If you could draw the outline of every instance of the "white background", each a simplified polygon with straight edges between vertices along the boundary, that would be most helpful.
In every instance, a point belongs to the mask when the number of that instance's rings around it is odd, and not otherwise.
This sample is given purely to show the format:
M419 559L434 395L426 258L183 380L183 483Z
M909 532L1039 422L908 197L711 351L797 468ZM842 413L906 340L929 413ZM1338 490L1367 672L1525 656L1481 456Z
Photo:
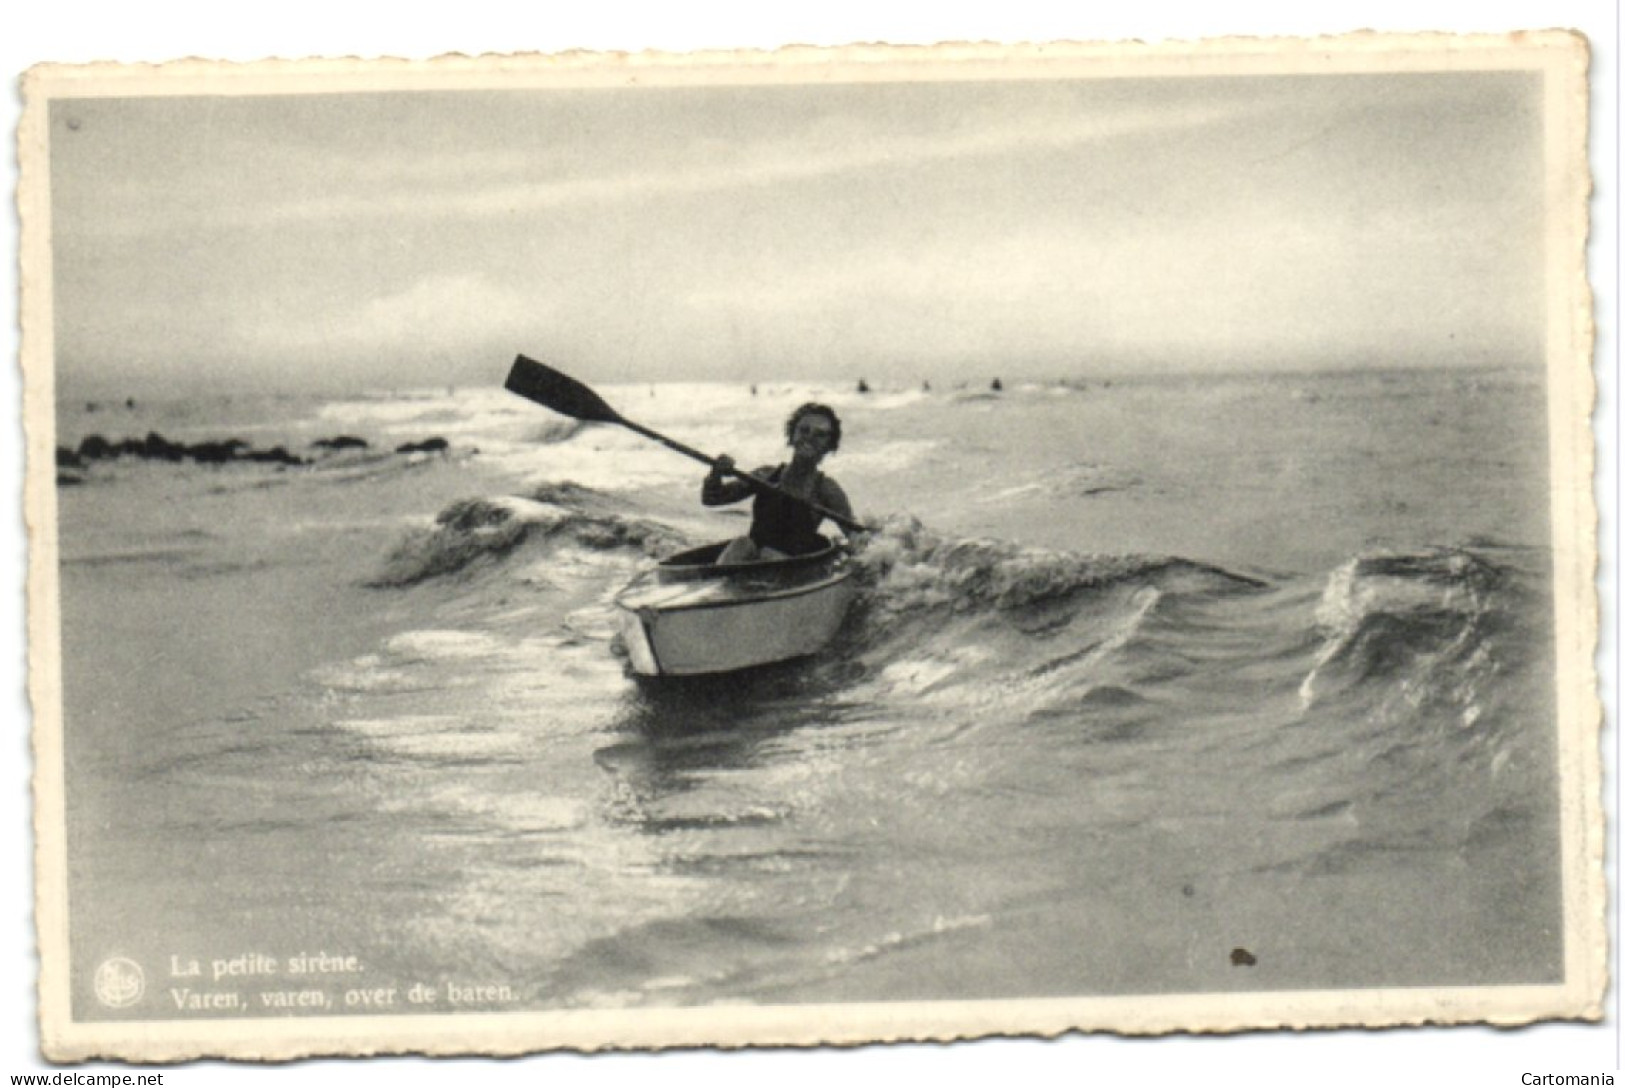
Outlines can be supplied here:
M1580 29L1592 40L1594 202L1591 271L1599 325L1598 494L1602 507L1603 627L1599 660L1609 717L1618 705L1618 255L1618 16L1614 0L1385 0L1312 4L1233 0L1225 5L1152 1L1090 5L1005 0L923 5L835 0L794 4L580 0L572 5L464 0L424 8L318 0L259 2L37 0L8 10L0 36L11 191L16 177L14 133L21 106L17 80L23 70L38 62L154 61L193 56L249 61L269 56L431 56L444 53L722 48L877 41L1190 39L1228 34L1315 34L1360 29L1494 31L1561 26ZM515 1062L392 1060L367 1063L315 1062L273 1067L194 1065L168 1069L166 1085L247 1084L283 1077L320 1086L362 1076L407 1085L445 1082L550 1085L731 1085L859 1083L1000 1084L1202 1083L1223 1085L1520 1084L1522 1074L1619 1074L1618 994L1609 991L1607 1022L1599 1026L1549 1025L1514 1031L1471 1029L1250 1035L1230 1038L1007 1040L942 1047L873 1047L847 1051L541 1057ZM32 836L23 597L27 547L21 518L23 466L19 370L0 366L0 394L12 425L0 428L0 480L12 519L0 538L0 562L16 605L0 622L0 688L9 693L0 802L5 862L0 878L12 890L0 903L0 1075L52 1070L39 1058L34 991L38 968L32 920ZM17 224L13 204L1 221L9 257L0 270L8 313L3 329L7 356L17 358ZM1615 722L1609 721L1603 739L1610 826L1610 888L1617 889L1612 820L1619 788ZM89 1065L80 1072L121 1071L121 1066Z

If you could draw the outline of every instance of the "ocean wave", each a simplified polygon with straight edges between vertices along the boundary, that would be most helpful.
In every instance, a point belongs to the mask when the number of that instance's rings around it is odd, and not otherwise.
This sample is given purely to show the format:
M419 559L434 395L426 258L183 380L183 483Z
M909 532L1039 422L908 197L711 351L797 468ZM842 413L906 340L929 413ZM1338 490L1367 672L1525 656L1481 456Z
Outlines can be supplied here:
M857 578L864 588L842 641L830 655L860 668L859 694L878 701L924 701L952 709L953 716L967 721L1056 722L1091 716L1103 729L1144 715L1154 703L1144 691L1144 675L1154 672L1163 650L1152 643L1166 623L1159 618L1170 600L1222 601L1265 588L1256 579L1178 557L1142 555L1088 555L936 533L910 517L889 520L856 556Z
M477 766L516 761L526 748L528 740L521 734L486 728L454 716L419 714L385 718L340 718L332 723L334 729L357 742L371 760L388 759L424 763L441 768L454 765Z
M1305 599L1299 609L1313 638L1306 650L1267 662L1270 677L1296 662L1300 682L1285 689L1279 717L1266 710L1258 748L1269 753L1270 817L1302 826L1303 854L1278 867L1301 874L1350 874L1410 865L1419 853L1462 848L1472 836L1485 843L1508 836L1507 828L1553 817L1544 799L1550 798L1549 661L1543 657L1540 558L1534 550L1489 545L1369 549L1349 559L1327 575L1318 595Z
M1013 484L997 492L983 496L978 501L985 504L995 504L1015 499L1052 497L1059 494L1086 497L1139 490L1145 486L1141 475L1111 466L1089 463L1078 463L1057 471L1046 472L1032 479Z
M908 930L893 930L862 944L854 945L837 945L825 953L825 963L844 970L865 961L909 951L921 945L965 930L990 928L994 920L986 914L951 916L938 915Z
M989 609L1001 611L1042 610L1081 593L1127 584L1163 586L1189 592L1225 593L1263 588L1263 581L1211 565L1176 557L1149 555L1090 555L1033 547L994 539L954 537L933 532L913 517L899 516L884 522L882 530L857 557L860 573L890 609L947 605L958 611Z
M532 445L548 445L562 443L568 441L581 431L584 425L582 421L561 417L543 419L528 426L523 441Z
M412 531L392 549L379 572L367 583L375 587L403 587L468 570L476 564L497 560L525 544L539 540L566 541L577 546L600 551L619 548L637 548L650 555L670 551L681 535L664 525L603 510L581 509L579 504L592 493L569 483L550 485L538 491L549 499L508 496L460 500L440 512L432 527Z
M1414 711L1448 706L1461 726L1470 728L1484 715L1490 678L1507 667L1498 649L1498 635L1506 623L1508 598L1513 594L1509 570L1478 553L1460 548L1437 548L1414 551L1379 551L1355 557L1330 574L1314 616L1324 644L1299 688L1300 698L1305 709L1333 696L1377 698Z

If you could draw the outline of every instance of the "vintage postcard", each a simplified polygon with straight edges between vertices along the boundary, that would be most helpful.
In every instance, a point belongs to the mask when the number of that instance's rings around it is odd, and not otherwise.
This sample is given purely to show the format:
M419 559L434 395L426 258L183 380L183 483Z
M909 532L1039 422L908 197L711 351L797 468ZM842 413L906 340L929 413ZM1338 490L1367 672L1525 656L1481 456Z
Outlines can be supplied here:
M1553 32L1128 45L986 46L34 68L20 137L41 1039L55 1061L802 1045L1094 1031L1132 1033L1600 1018L1607 979L1598 710L1585 39Z

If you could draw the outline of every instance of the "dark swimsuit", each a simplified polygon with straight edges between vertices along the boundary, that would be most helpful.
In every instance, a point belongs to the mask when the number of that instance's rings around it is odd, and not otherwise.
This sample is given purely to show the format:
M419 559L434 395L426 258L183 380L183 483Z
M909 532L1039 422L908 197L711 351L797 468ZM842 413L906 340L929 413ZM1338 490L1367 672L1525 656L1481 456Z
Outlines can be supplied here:
M759 546L771 548L792 556L812 553L826 547L828 542L816 531L824 516L801 503L768 491L760 491L755 498L750 538ZM780 464L767 479L778 485L786 467ZM819 491L815 481L814 496ZM820 473L816 482L823 480Z

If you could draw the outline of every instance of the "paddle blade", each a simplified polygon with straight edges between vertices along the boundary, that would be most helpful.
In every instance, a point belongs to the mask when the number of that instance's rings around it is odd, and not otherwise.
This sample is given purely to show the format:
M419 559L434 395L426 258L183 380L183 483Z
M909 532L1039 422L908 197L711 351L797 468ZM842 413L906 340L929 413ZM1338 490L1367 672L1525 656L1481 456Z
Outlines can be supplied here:
M625 423L621 416L591 389L572 378L522 354L517 356L505 383L506 389L564 415L588 422Z

